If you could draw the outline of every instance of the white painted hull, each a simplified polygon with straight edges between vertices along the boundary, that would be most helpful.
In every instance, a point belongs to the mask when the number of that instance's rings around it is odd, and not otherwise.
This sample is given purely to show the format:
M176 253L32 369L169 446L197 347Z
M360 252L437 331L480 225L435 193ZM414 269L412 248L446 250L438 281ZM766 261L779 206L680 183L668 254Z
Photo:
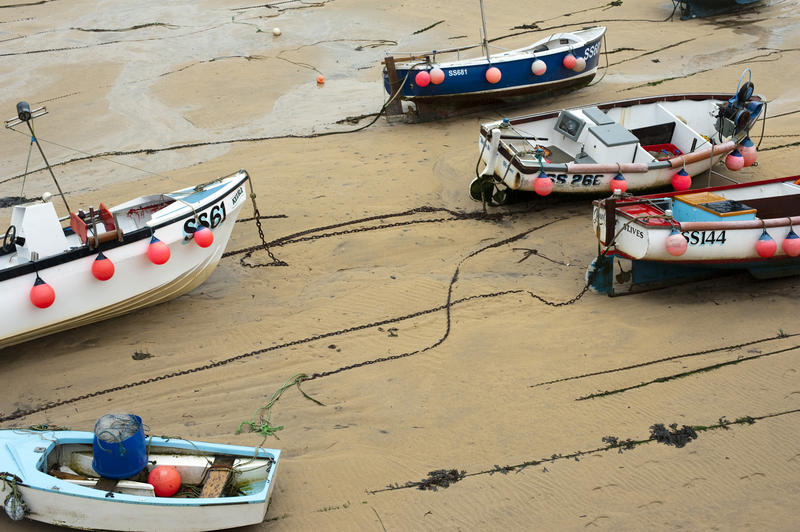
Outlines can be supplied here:
M792 226L800 227L800 186L792 182L795 177L781 181L762 182L733 188L702 189L715 191L722 197L732 200L747 202L749 198L757 200L765 197L786 197L790 205L785 217L726 221L725 217L701 221L675 220L675 227L687 241L686 252L675 257L667 251L666 241L672 230L671 224L655 225L642 218L617 212L614 224L614 251L629 259L673 263L715 265L777 262L793 258L787 255L781 245L789 233ZM601 246L612 244L606 241L607 228L606 211L599 201L593 204L593 227ZM760 256L756 250L756 244L764 230L778 245L774 255L766 259ZM647 198L659 198L656 194Z
M60 494L22 486L20 492L23 500L30 510L27 518L46 523L73 528L94 530L196 532L232 528L262 522L266 514L269 499L260 504L217 504L177 506L155 506L144 504L129 504L102 500L96 500L78 496ZM0 495L5 499L6 493L0 489Z
M534 191L534 183L542 170L553 180L553 192L564 194L599 194L611 192L610 184L619 171L625 177L628 191L645 191L670 185L674 174L682 168L692 177L708 170L733 150L746 134L746 129L733 136L720 139L715 128L718 120L712 115L719 106L727 102L724 95L671 95L638 100L627 100L545 113L482 124L478 147L484 167L482 174L492 176L512 190ZM557 128L560 117L570 115L581 124L573 139ZM672 127L661 133L665 139L645 145L636 137L645 138L647 129L666 125ZM663 144L678 148L680 155L670 155L657 159L648 148ZM537 147L544 148L541 162L535 152ZM715 138L715 145L709 142L709 138Z
M245 184L243 180L237 187L242 190L236 202L232 202L236 188L223 190L218 201L211 197L207 208L197 211L198 215L209 212L211 208L225 202L226 217L219 225L213 228L214 242L207 248L200 247L184 233L185 214L191 215L190 207L175 202L166 216L174 218L174 222L155 228L155 236L170 247L170 258L164 265L153 264L147 257L149 237L105 250L104 255L113 262L115 269L113 277L106 281L99 281L90 272L96 255L92 254L49 267L41 267L37 272L55 291L55 301L47 308L38 308L31 303L29 294L37 275L32 272L4 280L0 284L4 305L0 307L0 348L60 331L113 317L175 298L195 288L209 277L221 258L246 197ZM149 223L160 225L165 221L155 216ZM208 200L197 204L208 204Z

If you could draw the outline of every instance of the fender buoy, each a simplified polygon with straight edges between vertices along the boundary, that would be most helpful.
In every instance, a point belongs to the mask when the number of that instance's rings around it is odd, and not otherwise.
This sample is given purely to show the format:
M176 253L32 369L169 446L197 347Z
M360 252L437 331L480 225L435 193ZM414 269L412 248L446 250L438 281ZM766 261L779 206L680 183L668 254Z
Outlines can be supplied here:
M628 184L625 178L622 174L618 172L610 182L609 186L613 194L617 189L623 194L627 189Z
M108 280L113 276L115 269L114 265L111 260L106 257L102 252L99 252L92 264L91 271L93 276L100 281L104 281Z
M152 236L150 243L148 246L147 253L148 258L153 264L160 265L166 263L170 257L170 250L167 244L164 243L154 236Z
M31 288L29 296L32 303L37 307L43 309L51 306L55 298L55 293L53 288L48 284L37 274L33 287Z

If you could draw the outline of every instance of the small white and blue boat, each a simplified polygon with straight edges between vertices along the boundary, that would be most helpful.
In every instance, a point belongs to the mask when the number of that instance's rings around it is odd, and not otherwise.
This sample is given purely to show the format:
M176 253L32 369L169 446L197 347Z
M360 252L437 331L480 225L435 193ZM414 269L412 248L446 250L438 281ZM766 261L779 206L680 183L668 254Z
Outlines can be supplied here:
M414 102L418 111L450 105L458 106L478 102L482 104L511 102L533 94L550 94L579 88L588 84L596 74L605 27L595 27L578 31L553 34L526 47L490 54L484 21L483 44L454 49L423 52L398 52L405 57L386 57L384 72L384 86L389 96L398 93L399 98ZM460 59L460 52L482 47L483 55ZM442 57L452 57L457 53L457 59L441 61Z
M71 528L109 530L188 531L217 530L260 523L264 520L274 483L274 477L280 454L279 450L154 437L148 438L145 469L132 479L113 480L100 476L93 468L93 445L95 433L90 432L14 429L0 430L0 497L9 516L15 520L25 518ZM173 467L180 473L181 491L170 497L156 496L152 485L139 480L155 468L164 465ZM10 530L7 521L0 529Z

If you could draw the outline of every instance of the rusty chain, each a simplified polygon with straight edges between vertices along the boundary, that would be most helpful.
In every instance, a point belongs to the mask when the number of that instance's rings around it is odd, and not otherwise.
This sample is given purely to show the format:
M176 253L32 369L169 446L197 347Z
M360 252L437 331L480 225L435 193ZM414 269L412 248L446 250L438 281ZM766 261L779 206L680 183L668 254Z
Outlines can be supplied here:
M485 246L468 254L459 263L451 279L446 303L438 306L405 315L354 326L336 331L331 331L284 343L255 350L192 368L172 372L57 401L49 401L28 410L18 409L10 414L0 417L0 422L6 422L54 408L119 391L216 368L264 353L358 331L411 319L446 309L446 325L444 334L434 343L424 348L405 353L376 358L344 366L334 370L314 373L304 380L313 380L369 365L401 359L428 351L441 345L449 337L451 326L451 309L453 305L477 299L490 298L511 294L527 293L532 297L549 306L558 307L569 305L578 301L588 291L588 284L574 297L564 302L556 302L550 301L528 290L518 289L469 296L454 300L452 298L453 287L458 278L461 265L467 260L484 251L516 241L530 233L543 228L565 218L559 218L530 229L508 238ZM460 213L441 208L422 207L399 213L371 217L360 220L307 230L267 243L260 230L263 244L250 249L228 252L222 256L228 256L238 253L252 252L262 247L266 249L275 262L282 262L269 252L269 246L305 240L314 240L330 236L424 222L445 221L458 219L487 218L483 213L476 214ZM376 227L359 228L329 233L306 236L313 232L340 227L351 224L423 212L434 212L445 211L452 213L454 217L431 220L419 220L386 224ZM255 219L260 217L254 203Z

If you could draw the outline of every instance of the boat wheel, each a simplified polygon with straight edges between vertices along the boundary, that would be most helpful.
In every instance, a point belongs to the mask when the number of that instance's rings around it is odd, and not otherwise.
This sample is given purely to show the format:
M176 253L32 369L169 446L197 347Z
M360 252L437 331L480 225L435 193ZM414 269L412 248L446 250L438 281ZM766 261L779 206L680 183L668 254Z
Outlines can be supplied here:
M2 252L7 252L11 251L15 243L16 237L16 229L14 225L10 225L5 234L3 239L2 248Z
M472 180L470 184L469 193L471 198L476 201L485 201L491 205L504 205L510 200L510 192L507 186L494 180L494 177L485 176L481 176Z

